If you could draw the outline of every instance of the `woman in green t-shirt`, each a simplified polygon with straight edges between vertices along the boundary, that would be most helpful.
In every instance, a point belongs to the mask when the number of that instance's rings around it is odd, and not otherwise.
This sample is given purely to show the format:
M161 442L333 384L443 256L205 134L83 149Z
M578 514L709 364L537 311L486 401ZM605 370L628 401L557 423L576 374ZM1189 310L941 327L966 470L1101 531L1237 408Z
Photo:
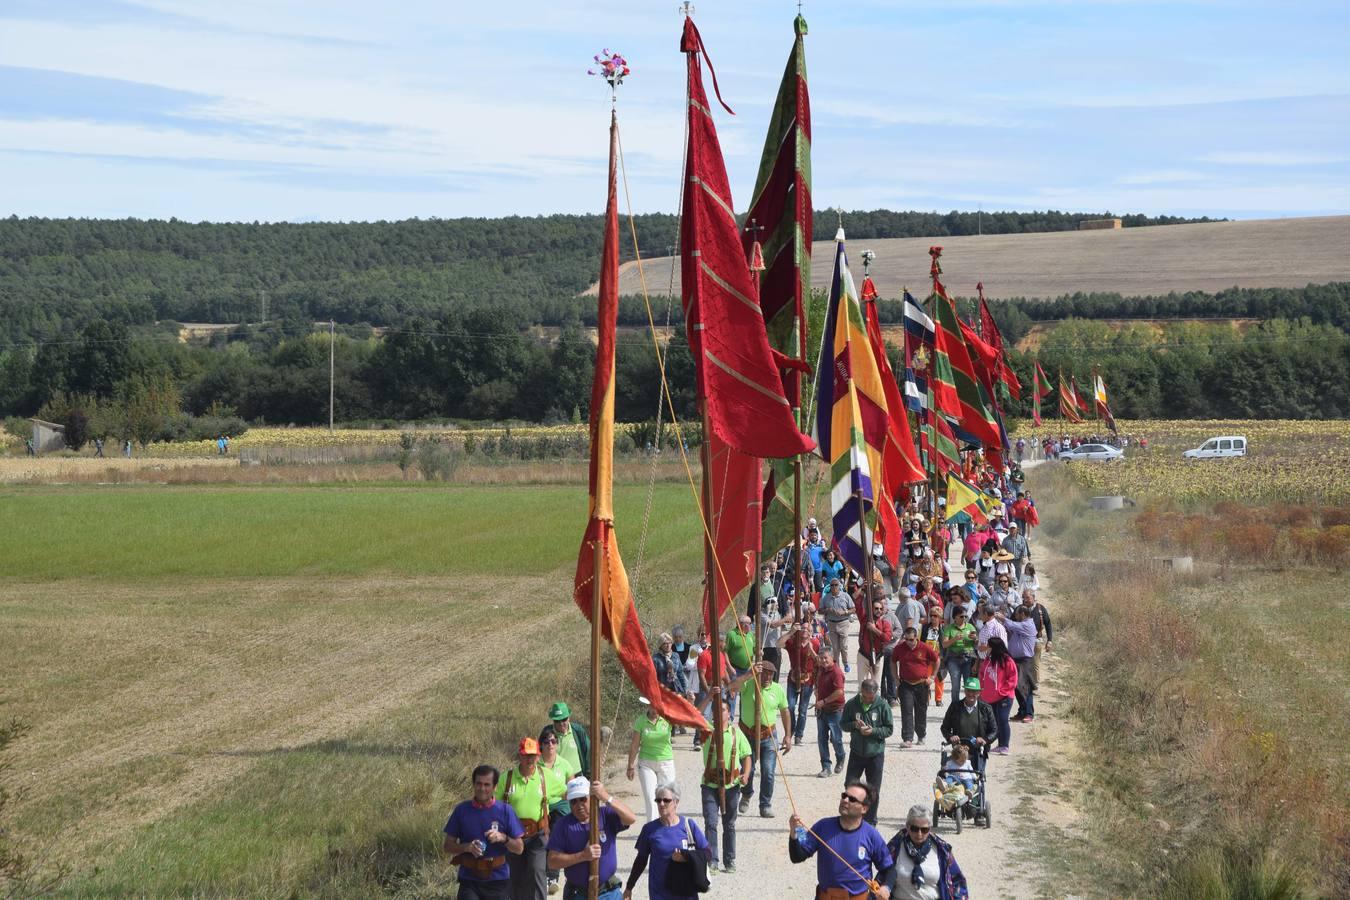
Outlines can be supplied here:
M976 636L976 628L966 620L966 611L964 607L954 609L952 622L942 629L940 640L943 652L943 665L952 678L951 705L960 702L962 684L965 678L970 677L974 664Z
M642 696L643 711L634 719L628 756L627 777L630 781L638 776L646 807L647 822L654 821L659 815L655 801L656 786L675 781L676 776L671 739L671 724L650 705L648 699Z
M549 811L550 826L556 823L558 819L570 813L570 805L565 796L567 782L573 779L578 773L571 763L559 755L559 738L553 726L549 725L543 728L539 736L540 757L538 761L538 767L543 774ZM547 878L550 888L559 882L560 870L547 869Z

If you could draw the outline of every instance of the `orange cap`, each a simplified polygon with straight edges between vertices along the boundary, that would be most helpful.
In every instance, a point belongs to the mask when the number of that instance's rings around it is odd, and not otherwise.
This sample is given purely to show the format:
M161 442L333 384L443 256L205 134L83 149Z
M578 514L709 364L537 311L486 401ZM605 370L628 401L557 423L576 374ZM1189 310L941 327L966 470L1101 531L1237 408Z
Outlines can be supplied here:
M526 737L521 739L518 750L518 754L523 755L539 755L540 753L538 742L535 738Z

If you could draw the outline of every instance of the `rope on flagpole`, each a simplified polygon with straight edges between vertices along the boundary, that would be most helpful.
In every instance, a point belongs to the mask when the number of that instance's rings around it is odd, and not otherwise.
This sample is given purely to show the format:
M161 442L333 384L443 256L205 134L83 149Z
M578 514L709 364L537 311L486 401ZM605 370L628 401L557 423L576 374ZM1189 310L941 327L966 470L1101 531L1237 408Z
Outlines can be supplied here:
M702 505L698 486L694 478L666 373L665 361L657 334L640 248L638 244L626 170L621 131L618 137L619 160L624 188L626 206L638 274L654 352L657 358L662 390L676 435L681 459L705 536L713 543L711 527ZM729 583L720 560L713 554L718 576L724 589Z
M863 874L841 855L803 820L803 826L807 833L814 837L819 845L827 850L844 864L851 872L868 885L873 894L880 890L879 883ZM777 763L777 770L782 780L793 815L801 818L787 775L782 752L777 741L772 741ZM754 727L758 732L760 712L763 708L762 689L758 676L758 671L752 671L750 679L755 688L756 704Z

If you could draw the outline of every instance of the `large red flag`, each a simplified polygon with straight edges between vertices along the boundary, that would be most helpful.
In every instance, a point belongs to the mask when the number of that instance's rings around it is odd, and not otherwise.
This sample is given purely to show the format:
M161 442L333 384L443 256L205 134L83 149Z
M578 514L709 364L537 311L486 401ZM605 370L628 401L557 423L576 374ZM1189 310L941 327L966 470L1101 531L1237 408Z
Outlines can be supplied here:
M1020 399L1021 383L1007 361L1007 349L1001 331L998 327L983 293L983 284L979 282L976 287L979 295L980 334L985 341L997 350L998 357L998 370L996 378L1004 383L1013 399Z
M704 473L711 491L711 518L718 589L718 617L722 616L735 596L754 582L756 561L761 547L762 491L762 463L759 458L742 453L727 445L713 429L705 438L708 444L709 471ZM705 585L703 608L706 621L709 607Z
M613 645L622 667L639 691L651 701L653 707L669 721L705 729L705 720L686 698L666 689L659 681L638 616L615 536L612 487L615 390L615 337L617 325L619 237L616 182L617 120L612 118L610 136L609 187L598 304L598 339L590 411L590 499L589 520L579 553L574 584L574 601L590 620L595 586L599 579L602 634ZM600 564L595 563L597 547L600 552Z
M784 458L814 450L814 442L798 430L779 370L770 348L756 290L742 248L723 159L702 78L703 43L694 22L686 16L681 48L687 55L688 83L688 138L681 233L682 297L688 342L696 364L698 391L709 425L727 445L750 456Z

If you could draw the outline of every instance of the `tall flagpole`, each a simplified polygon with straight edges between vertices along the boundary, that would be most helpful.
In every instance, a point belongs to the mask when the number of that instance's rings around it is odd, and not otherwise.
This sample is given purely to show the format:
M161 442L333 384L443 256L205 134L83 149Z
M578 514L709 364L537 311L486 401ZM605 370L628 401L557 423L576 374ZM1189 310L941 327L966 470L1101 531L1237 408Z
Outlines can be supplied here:
M938 510L938 497L940 470L939 462L940 454L937 450L938 431L936 425L930 420L932 444L929 453L933 456L932 479L929 492L930 522L935 522ZM939 261L942 250L940 246L932 246L929 252L932 260L930 270L932 280L931 303L929 314L934 322L938 322L937 302L937 293L939 285L939 276L941 272ZM933 383L936 360L936 346L930 356L928 371L928 384L931 392ZM934 404L930 403L928 413L930 417L941 415L940 411L932 408ZM959 462L959 445L957 451Z
M591 654L590 687L592 750L591 771L593 778L601 778L603 774L601 751L604 742L600 738L601 730L600 657L602 636L601 607L603 584L609 579L604 556L609 523L601 521L594 550L594 570L591 621ZM591 845L598 844L600 837L599 821L600 809L598 798L593 795L589 798L590 810L590 829L589 840ZM591 859L590 864L588 886L588 900L599 900L599 859ZM617 131L617 123L611 127Z
M712 461L708 437L712 431L705 399L700 398L699 404L702 432L700 455L703 472L701 500L704 523L704 562L707 605L706 613L709 629L713 717L712 749L714 764L718 772L722 772L724 757L724 732L727 726L722 695L722 667L724 656L721 644L718 569L716 559L716 538L717 524L713 512L711 479L712 475ZM726 794L724 780L719 774L718 800L720 813L726 811ZM695 12L692 3L684 0L680 12L687 20ZM686 104L690 101L687 93Z
M721 671L723 656L720 637L719 592L716 558L716 520L713 514L711 498L711 478L712 468L708 437L711 427L705 404L699 403L703 433L700 454L703 469L702 502L706 528L704 533L706 594L708 599L707 616L711 657L711 676L713 704L713 727L712 748L714 764L720 774L723 769L723 733L726 727L722 697ZM724 778L719 774L718 798L720 811L726 811L726 796Z
M593 779L602 779L604 770L601 705L601 645L603 636L602 601L609 583L609 571L605 554L612 522L600 519L594 548L591 609L590 688L590 725L592 738L591 773ZM614 203L615 177L618 155L617 88L629 73L627 62L621 55L606 50L593 58L598 67L588 73L600 75L609 86L611 95L611 112L609 154L609 203ZM600 805L598 799L593 793L589 799L589 842L592 846L600 841ZM587 892L588 900L598 900L600 885L600 860L590 860ZM611 628L619 628L616 622Z
M755 635L754 646L754 662L759 663L763 657L763 601L760 595L759 567L760 563L759 554L756 552L750 594L752 604ZM751 234L751 251L748 261L758 301L760 285L760 274L765 268L761 246L758 240L758 235L764 228L752 217L744 229ZM757 739L752 742L752 764L757 770L760 765L760 743ZM756 707L754 715L754 726L758 734L760 710L759 693L756 690ZM753 677L759 678L758 668ZM762 462L759 468L762 474Z

